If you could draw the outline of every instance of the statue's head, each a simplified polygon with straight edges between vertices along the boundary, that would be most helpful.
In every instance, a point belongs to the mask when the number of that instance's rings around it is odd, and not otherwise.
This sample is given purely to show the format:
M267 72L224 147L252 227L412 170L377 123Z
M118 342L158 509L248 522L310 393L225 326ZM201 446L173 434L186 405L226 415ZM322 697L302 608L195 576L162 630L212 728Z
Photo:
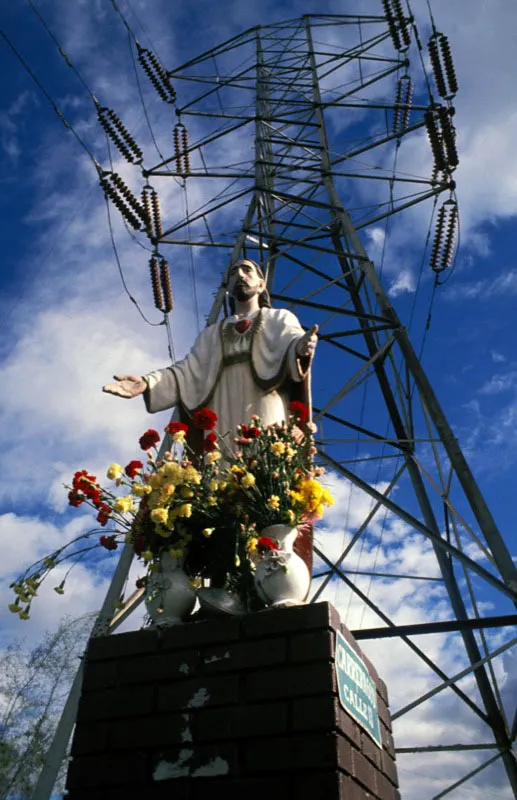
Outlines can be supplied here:
M271 300L266 285L265 276L260 266L254 261L250 259L240 259L232 264L228 272L226 288L230 296L229 301L230 312L235 314L235 300L244 301L258 294L259 307L271 307Z

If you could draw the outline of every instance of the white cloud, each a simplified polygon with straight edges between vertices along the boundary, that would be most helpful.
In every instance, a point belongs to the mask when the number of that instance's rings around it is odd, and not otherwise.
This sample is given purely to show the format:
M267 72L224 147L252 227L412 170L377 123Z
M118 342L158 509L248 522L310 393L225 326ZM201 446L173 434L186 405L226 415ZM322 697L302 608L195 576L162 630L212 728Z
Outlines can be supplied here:
M394 298L403 293L410 293L415 291L416 282L413 274L409 271L403 271L398 276L391 284L388 290L389 295Z
M513 371L502 374L495 374L478 390L479 394L486 395L496 395L515 388L516 384L517 372Z
M445 298L449 301L467 299L478 299L485 302L498 298L515 295L517 292L517 271L513 270L501 274L492 279L481 279L473 281L466 281L456 282L445 291Z

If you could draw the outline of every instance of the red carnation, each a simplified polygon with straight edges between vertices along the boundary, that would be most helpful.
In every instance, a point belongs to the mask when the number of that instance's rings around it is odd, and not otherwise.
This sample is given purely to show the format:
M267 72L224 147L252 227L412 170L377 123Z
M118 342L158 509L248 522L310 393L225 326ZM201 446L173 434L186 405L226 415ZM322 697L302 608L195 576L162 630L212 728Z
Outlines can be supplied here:
M269 537L265 536L260 536L257 541L257 548L260 552L264 553L273 550L278 550L279 548L275 541Z
M187 433L188 429L188 425L182 422L170 421L164 430L171 435L174 435L175 433L182 432Z
M97 507L98 509L97 521L98 521L100 525L104 527L109 521L109 516L111 512L111 507L106 504L101 502Z
M139 444L142 450L146 451L157 444L160 440L160 436L156 430L152 429L148 429L139 439Z
M193 420L196 427L202 430L210 430L214 429L217 419L217 415L209 408L205 407L193 413Z
M102 535L99 540L101 545L110 551L117 549L118 545L115 538L115 535L110 536Z
M301 423L305 423L309 417L309 410L306 405L299 401L291 401L288 408L290 413L298 419Z
M73 480L73 488L76 490L81 490L86 493L86 489L90 488L91 484L95 484L96 480L96 476L89 475L86 470L83 470L75 472Z
M256 438L261 435L261 431L258 427L253 426L248 429L248 434L247 432L248 437L252 438Z
M125 468L125 472L128 477L132 479L136 476L137 472L143 468L143 463L138 460L132 460Z
M85 499L84 495L78 493L72 489L68 494L69 505L74 507L78 507L83 503Z
M102 496L100 490L96 488L87 495L90 500L95 507L99 508L102 502Z
M217 440L217 435L213 432L208 433L204 440L203 445L205 452L212 452L218 448L216 444Z

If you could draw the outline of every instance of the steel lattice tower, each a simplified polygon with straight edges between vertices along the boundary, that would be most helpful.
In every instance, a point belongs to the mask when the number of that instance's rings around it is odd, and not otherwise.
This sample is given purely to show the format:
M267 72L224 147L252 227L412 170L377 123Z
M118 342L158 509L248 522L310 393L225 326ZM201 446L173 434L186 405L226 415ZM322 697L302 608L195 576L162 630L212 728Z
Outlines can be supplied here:
M144 222L133 221L155 244L155 288L158 263L185 261L194 247L203 261L211 260L223 270L236 258L247 256L263 263L274 304L294 310L306 327L319 323L320 340L313 378L314 419L319 426L318 460L340 477L350 496L337 558L329 534L316 541L312 601L337 597L358 613L347 622L359 640L393 637L410 651L428 672L425 690L394 710L393 718L404 722L404 753L486 749L489 756L434 798L442 797L498 758L503 761L510 786L517 797L517 766L512 748L517 734L517 716L508 719L492 660L516 642L504 636L495 649L488 628L512 624L517 591L517 570L416 353L405 325L394 309L379 269L367 255L368 232L424 201L438 208L431 264L436 276L451 263L457 214L452 175L458 162L451 102L457 87L446 38L434 31L429 48L434 75L415 82L415 103L411 99L413 59L418 64L421 46L412 21L402 16L399 3L386 1L383 16L310 16L249 30L166 73L148 51L140 50L140 62L165 101L176 106L173 152L167 160L141 170L146 183L142 203L126 194ZM405 747L413 711L446 695L450 709L471 715L476 742L426 745L419 734ZM410 580L414 599L420 585L423 604L435 597L441 621L424 625L402 624L389 617L383 597L403 592ZM396 532L405 543L411 536L426 557L422 573L407 575L402 568L382 566L386 548L397 548ZM428 132L429 176L415 176L396 168L407 137L421 144ZM167 209L161 221L155 189L174 178L188 192L188 214ZM429 642L433 633L445 634L463 666L456 674L449 674ZM132 556L125 549L96 632L110 619ZM209 325L225 313L225 290L221 282L208 318ZM482 618L482 602L494 597L507 616ZM157 306L170 311L159 290L155 295ZM354 625L365 616L379 625Z

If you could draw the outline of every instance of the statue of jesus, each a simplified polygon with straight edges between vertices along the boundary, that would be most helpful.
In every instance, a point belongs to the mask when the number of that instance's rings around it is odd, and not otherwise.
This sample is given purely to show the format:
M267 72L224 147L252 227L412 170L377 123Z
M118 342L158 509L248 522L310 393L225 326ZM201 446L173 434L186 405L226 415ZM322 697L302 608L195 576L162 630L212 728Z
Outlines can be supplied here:
M249 423L251 416L257 414L266 426L287 419L289 403L296 398L310 406L310 366L317 342L317 324L305 333L294 313L284 309L272 309L263 272L258 264L248 258L232 263L227 276L227 291L230 296L231 316L204 329L198 337L190 353L183 359L168 367L151 372L144 376L114 376L116 382L103 387L103 391L125 398L143 395L147 410L152 414L176 406L181 420L188 423L196 409L208 406L218 415L217 430L222 435L230 431L235 436L237 425Z

